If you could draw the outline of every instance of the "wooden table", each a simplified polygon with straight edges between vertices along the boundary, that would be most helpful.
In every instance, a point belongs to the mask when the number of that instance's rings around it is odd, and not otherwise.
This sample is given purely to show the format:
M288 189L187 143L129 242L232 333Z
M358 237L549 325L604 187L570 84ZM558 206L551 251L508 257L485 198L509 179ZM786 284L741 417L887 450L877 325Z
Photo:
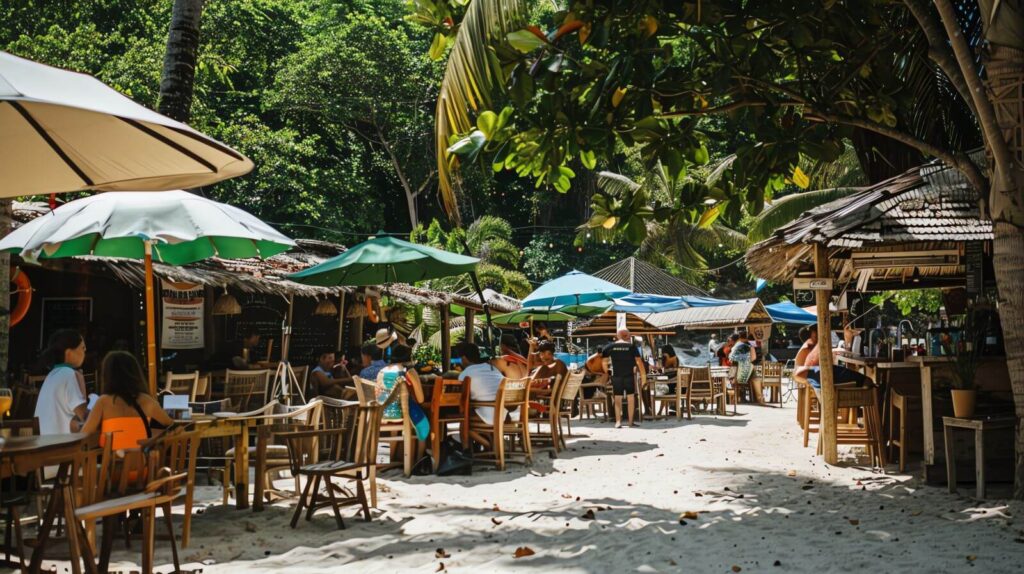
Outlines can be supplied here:
M923 460L925 465L935 464L935 455L936 449L934 433L933 392L933 367L951 364L953 360L949 357L931 356L915 356L907 359L919 367L920 373L921 389L923 436Z
M82 433L8 438L0 450L0 477L24 475L50 465L59 465L54 489L47 505L29 567L29 572L39 572L48 539L58 512L62 511L64 515L72 572L80 574L78 530L71 526L75 521L75 499L70 474L74 459L82 450L84 442L90 436Z
M984 445L984 431L1000 429L1014 429L1016 424L1016 416L1002 416L998 417L972 418L943 417L945 450L948 486L949 492L953 493L957 491L956 467L953 443L953 430L957 428L970 430L974 431L975 450L976 498L981 499L985 498Z

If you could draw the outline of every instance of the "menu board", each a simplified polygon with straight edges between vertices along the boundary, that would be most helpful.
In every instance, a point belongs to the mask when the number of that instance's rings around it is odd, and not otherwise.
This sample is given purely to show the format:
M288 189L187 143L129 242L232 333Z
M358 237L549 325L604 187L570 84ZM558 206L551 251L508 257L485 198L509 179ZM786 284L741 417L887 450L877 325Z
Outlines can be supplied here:
M811 290L794 290L794 303L799 307L807 307L816 303L816 298L815 291Z
M253 331L260 334L261 338L257 358L261 360L265 358L264 354L268 340L272 340L271 360L278 360L281 354L282 327L287 318L287 302L279 297L251 294L239 298L243 313L234 323L234 332L228 332L228 341L240 341L246 332ZM295 364L311 364L321 349L334 349L337 345L338 321L337 315L329 316L314 316L315 301L311 299L296 298L289 349L289 361Z
M42 311L40 335L40 348L44 348L52 334L63 329L73 329L81 333L87 333L92 319L93 301L92 297L43 297L42 302Z
M984 262L983 243L979 241L965 242L964 262L966 279L966 290L968 295L977 295L983 290L984 280L983 268Z

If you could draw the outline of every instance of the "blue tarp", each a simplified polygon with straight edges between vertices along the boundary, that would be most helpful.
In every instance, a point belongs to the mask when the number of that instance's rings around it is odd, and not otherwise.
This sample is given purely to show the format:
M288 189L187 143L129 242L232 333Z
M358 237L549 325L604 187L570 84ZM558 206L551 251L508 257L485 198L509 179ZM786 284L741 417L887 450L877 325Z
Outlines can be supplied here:
M673 311L690 307L684 297L680 297L645 294L634 293L623 297L616 298L613 305L610 309L611 311L637 313L653 313Z
M789 301L785 301L770 305L766 305L766 308L774 322L805 325L817 323L817 317L813 314L806 311Z
M735 300L726 300L709 297L699 296L683 296L682 299L691 307L711 307L736 304L742 302Z

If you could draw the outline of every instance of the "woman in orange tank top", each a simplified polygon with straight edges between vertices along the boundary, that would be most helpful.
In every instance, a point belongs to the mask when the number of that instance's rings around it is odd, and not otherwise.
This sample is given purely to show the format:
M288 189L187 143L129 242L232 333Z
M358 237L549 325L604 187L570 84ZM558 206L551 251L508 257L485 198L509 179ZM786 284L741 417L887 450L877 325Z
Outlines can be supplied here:
M140 365L132 354L121 351L113 351L104 358L101 368L101 376L103 395L98 399L82 429L84 433L101 432L100 443L104 447L108 432L112 437L112 448L121 457L131 456L139 458L126 465L130 468L141 468L141 453L137 451L140 443L150 437L150 422L155 421L166 427L173 422L155 399L146 392L146 382ZM138 473L131 471L128 480L135 481Z

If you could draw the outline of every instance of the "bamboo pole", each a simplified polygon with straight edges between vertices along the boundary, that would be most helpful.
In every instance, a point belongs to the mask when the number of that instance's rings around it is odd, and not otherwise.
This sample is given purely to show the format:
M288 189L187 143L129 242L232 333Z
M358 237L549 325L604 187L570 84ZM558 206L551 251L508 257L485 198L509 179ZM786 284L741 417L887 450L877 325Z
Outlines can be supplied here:
M818 323L818 338L821 391L820 395L821 403L820 426L821 430L819 438L822 442L822 451L825 462L829 464L838 464L837 443L837 418L836 395L833 378L833 360L831 338L831 321L829 305L832 292L819 289L816 293L816 307ZM827 248L818 242L814 247L815 272L817 277L832 277L828 259Z
M337 342L337 349L344 357L347 349L343 348L344 336L345 314L346 294L343 290L339 296L339 313L338 318L339 322Z
M154 277L152 257L152 249L153 245L151 241L145 240L144 248L145 287L144 291L147 329L147 351L146 355L149 393L153 397L157 396L157 351L155 325L156 326L155 310Z
M450 313L448 304L442 304L439 309L441 316L441 347L443 366L443 370L446 371L450 369L452 354L451 356Z
M475 320L475 310L467 308L465 312L465 335L464 340L471 343L475 342L475 331L473 327Z

